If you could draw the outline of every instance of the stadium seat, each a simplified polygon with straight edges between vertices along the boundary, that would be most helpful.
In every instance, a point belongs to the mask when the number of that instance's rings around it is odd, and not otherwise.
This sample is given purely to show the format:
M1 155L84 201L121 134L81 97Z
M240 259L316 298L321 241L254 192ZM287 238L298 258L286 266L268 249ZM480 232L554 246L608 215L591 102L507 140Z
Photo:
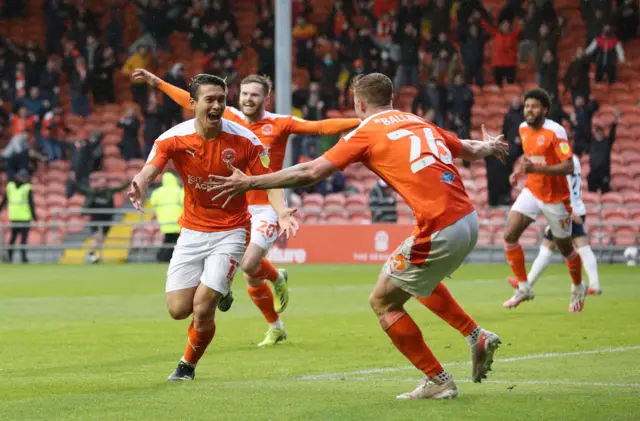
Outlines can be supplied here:
M609 205L618 205L623 203L623 197L621 194L613 192L609 192L603 195L602 194L601 202L604 206L605 204Z
M640 234L639 228L636 226L635 228L631 226L619 226L615 228L615 234L614 241L617 246L627 247L637 245Z
M367 208L368 206L368 197L363 194L351 194L346 197L345 206L348 210Z
M306 208L310 207L317 208L322 208L324 203L324 198L322 195L315 193L311 194L308 194L303 197L303 207Z
M329 224L334 224L341 225L348 224L348 219L344 217L337 215L332 215L324 219L324 223Z
M324 204L324 208L339 208L344 209L346 201L345 195L341 193L333 193L329 194L325 197Z

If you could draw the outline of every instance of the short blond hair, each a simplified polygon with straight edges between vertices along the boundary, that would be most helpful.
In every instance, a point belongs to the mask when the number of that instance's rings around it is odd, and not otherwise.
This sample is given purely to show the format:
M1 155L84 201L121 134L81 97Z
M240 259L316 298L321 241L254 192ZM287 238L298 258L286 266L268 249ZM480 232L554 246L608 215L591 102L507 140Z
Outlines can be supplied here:
M244 85L254 83L260 84L263 88L265 95L269 95L271 91L272 87L272 81L268 76L264 75L253 74L246 77L241 81L240 86Z
M393 83L386 75L379 73L373 73L366 75L362 75L355 78L352 84L352 89L355 95L356 95L370 105L375 107L391 105L393 97Z

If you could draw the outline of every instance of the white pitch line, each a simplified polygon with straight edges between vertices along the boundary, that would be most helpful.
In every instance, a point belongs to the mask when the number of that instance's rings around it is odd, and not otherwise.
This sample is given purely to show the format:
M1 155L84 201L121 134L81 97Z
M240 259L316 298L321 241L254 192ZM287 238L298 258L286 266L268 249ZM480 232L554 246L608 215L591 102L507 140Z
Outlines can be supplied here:
M523 356L500 359L496 359L495 362L499 363L520 361L538 359L559 358L571 356L578 356L600 354L622 352L636 350L640 350L640 345L634 346L597 349L593 350L579 351L560 353L549 353L535 354ZM400 367L396 367L369 369L346 372L340 372L313 374L305 375L297 377L298 380L313 380L343 378L346 376L354 376L381 373L398 372L409 370L415 370L414 366L404 366ZM449 366L468 365L472 363L468 360L441 364L444 366Z
M489 380L485 379L482 383L489 383L515 385L515 386L524 384L529 385L540 385L563 386L579 386L602 387L617 387L640 388L640 383L619 383L597 382L583 382L555 380ZM415 378L394 378L388 377L384 378L362 377L352 377L345 380L350 381L403 381L416 383L417 379ZM472 380L466 379L455 379L455 383L473 383Z

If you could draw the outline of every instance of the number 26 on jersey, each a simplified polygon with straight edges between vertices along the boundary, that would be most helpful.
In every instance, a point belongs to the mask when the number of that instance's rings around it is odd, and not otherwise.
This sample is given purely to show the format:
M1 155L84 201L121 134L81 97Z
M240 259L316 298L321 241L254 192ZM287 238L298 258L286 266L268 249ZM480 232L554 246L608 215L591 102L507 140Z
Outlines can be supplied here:
M436 139L431 128L425 128L422 130L411 131L406 129L399 129L387 134L387 137L392 141L397 141L408 137L410 141L410 153L409 160L411 170L414 174L435 163L437 158L445 164L451 164L453 161L452 154L441 139ZM421 158L423 145L425 142L430 154Z

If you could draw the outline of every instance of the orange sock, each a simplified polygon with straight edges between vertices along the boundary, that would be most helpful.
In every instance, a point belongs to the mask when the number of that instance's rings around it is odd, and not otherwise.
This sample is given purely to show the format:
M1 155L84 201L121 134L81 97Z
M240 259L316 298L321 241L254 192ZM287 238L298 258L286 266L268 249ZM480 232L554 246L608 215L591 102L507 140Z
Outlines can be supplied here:
M412 364L420 370L428 377L432 377L437 375L444 370L432 352L426 344L420 330L412 318L404 311L394 311L385 313L380 319L380 324L392 341L395 346Z
M433 291L429 297L424 298L416 297L418 301L439 317L461 333L465 337L471 334L478 325L461 307L444 284L440 283Z
M215 334L216 327L214 318L207 320L200 320L194 318L188 329L188 341L184 355L183 360L190 364L195 365L203 355Z
M582 282L582 265L580 256L574 248L572 252L566 259L566 264L569 270L573 285L580 285Z
M280 275L280 273L274 265L266 258L262 258L261 262L258 268L254 273L249 275L250 278L262 280L263 279L267 279L273 283L277 281Z
M252 300L262 313L268 323L276 322L279 318L278 314L275 310L273 298L273 294L269 286L264 282L257 286L248 286L248 291Z
M506 257L507 261L511 267L513 274L515 275L519 282L523 282L527 281L527 274L525 264L525 257L524 252L522 248L519 243L505 243L505 249Z

